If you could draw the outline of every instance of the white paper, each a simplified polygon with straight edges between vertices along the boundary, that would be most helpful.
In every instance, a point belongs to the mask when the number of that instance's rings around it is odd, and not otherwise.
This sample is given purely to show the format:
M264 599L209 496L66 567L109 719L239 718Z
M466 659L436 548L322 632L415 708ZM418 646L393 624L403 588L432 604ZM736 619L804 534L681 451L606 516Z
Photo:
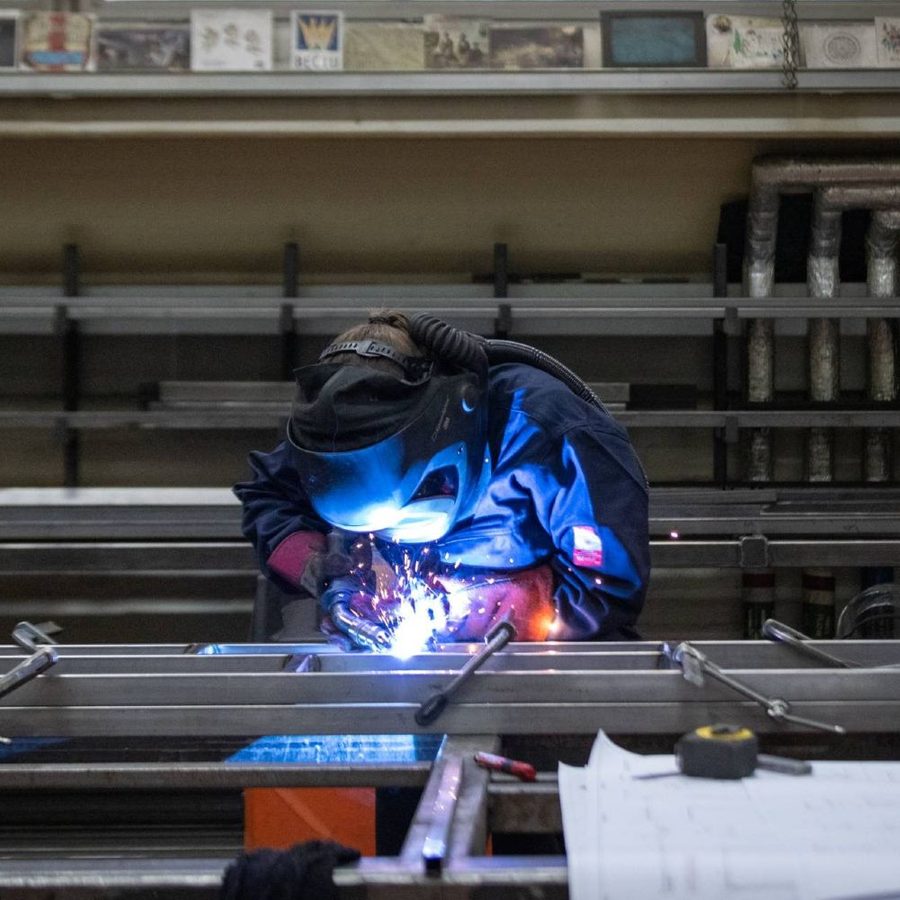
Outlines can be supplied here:
M272 31L272 13L268 10L228 9L192 10L191 17L191 66L193 70L208 71L268 71L272 69L273 48Z
M715 14L707 16L706 23L707 45L707 65L711 68L755 68L780 67L784 61L783 38L783 25L780 19Z
M877 63L874 22L847 22L845 23L813 23L800 25L800 35L805 67L812 69L839 68L874 68Z
M586 768L559 765L559 784L572 900L632 900L638 898L728 900L837 900L900 890L900 763L864 762L816 762L809 776L793 776L759 770L751 777L734 781L692 778L678 774L672 755L644 756L622 750L600 732ZM648 773L662 777L635 778Z
M875 24L877 54L878 66L883 67L900 67L900 18L876 17Z

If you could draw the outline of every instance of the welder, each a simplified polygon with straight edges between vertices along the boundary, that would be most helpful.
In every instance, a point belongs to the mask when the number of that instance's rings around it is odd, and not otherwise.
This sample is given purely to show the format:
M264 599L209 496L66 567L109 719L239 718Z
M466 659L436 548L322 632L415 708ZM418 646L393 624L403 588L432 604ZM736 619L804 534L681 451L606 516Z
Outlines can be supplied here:
M253 478L234 487L243 505L243 531L256 548L263 573L298 598L283 608L284 627L276 639L291 640L291 609L317 598L322 606L324 629L349 645L388 650L407 607L426 606L435 641L478 641L501 619L512 622L519 640L634 640L649 573L648 492L645 474L626 434L587 385L554 358L522 343L481 338L427 315L383 311L336 338L312 365L296 370L297 390L285 438L271 453L250 453Z

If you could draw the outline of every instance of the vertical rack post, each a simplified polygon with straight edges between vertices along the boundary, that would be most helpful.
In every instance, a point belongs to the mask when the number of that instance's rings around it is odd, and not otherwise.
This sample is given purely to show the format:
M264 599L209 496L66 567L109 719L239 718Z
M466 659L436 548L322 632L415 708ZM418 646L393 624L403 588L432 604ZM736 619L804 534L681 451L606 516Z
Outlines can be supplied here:
M61 395L63 410L67 412L78 410L80 404L81 386L81 343L78 323L70 317L68 308L64 303L56 307L55 318L55 331L60 341L61 357ZM77 487L80 479L80 438L78 430L65 426L62 433L63 455L63 483L65 487ZM64 246L63 261L63 295L68 298L80 296L80 258L78 244L71 243Z
M728 339L724 319L716 318L713 324L712 369L713 406L715 410L726 410L728 405ZM724 429L715 429L713 437L713 480L721 489L728 486L728 446ZM713 250L713 297L727 297L727 245L723 243L715 243Z
M297 337L294 319L294 303L283 303L280 308L279 325L281 348L280 377L284 380L291 380L296 363ZM299 277L299 248L297 243L289 242L284 245L283 262L283 281L282 296L286 299L296 299L299 295L298 281Z
M509 278L508 267L508 245L504 243L495 243L493 253L493 295L495 299L507 299ZM498 313L494 323L494 337L498 339L508 339L511 328L511 309L510 304L498 304Z

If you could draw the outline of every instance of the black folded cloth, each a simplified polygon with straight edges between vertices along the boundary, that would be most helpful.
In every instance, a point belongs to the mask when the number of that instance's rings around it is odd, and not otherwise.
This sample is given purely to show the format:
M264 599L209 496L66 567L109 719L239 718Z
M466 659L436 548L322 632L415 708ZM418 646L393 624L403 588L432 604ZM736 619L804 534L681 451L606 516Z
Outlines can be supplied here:
M360 852L331 841L315 840L297 844L286 850L259 850L242 854L226 869L219 900L337 900L338 894L333 882L333 871L335 866L359 860Z

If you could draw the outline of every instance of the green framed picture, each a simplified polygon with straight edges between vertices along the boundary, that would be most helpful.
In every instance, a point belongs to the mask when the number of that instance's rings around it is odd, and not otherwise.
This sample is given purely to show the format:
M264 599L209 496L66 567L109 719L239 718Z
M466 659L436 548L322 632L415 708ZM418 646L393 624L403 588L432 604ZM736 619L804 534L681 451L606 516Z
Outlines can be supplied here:
M607 68L643 68L647 67L692 68L706 66L706 39L703 13L698 12L632 11L614 11L600 13L603 65Z

